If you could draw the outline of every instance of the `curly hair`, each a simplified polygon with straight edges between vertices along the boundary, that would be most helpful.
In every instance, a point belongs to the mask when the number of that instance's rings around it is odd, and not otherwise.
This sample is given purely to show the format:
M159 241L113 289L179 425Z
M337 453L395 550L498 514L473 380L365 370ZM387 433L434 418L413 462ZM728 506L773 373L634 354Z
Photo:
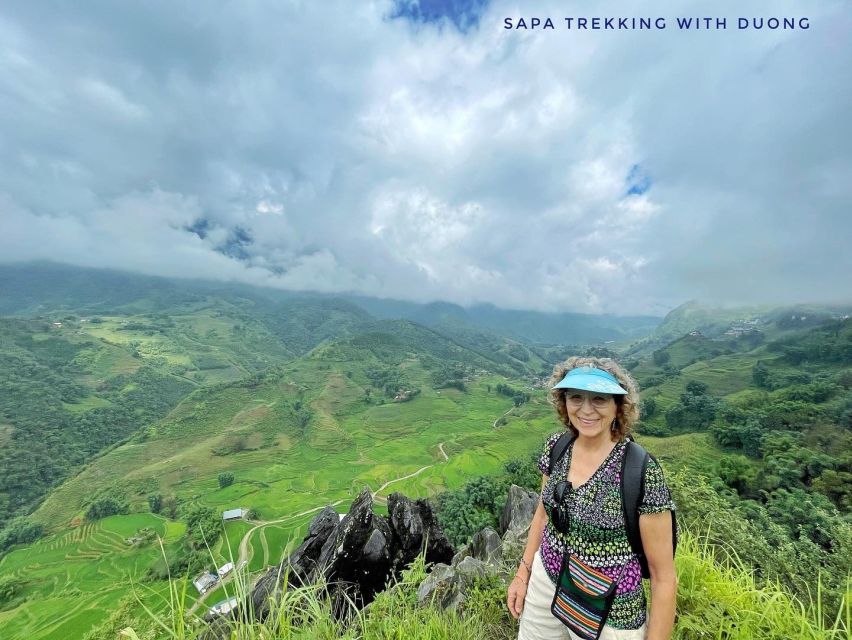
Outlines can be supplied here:
M555 366L548 384L551 389L550 394L550 402L554 407L563 425L577 435L577 431L570 422L565 401L566 389L552 389L552 387L562 380L568 371L578 367L591 366L608 372L614 376L622 387L628 391L627 396L615 395L616 407L616 422L615 427L612 431L612 440L619 440L629 434L639 419L639 395L637 383L627 371L613 359L581 356L572 356L562 363Z

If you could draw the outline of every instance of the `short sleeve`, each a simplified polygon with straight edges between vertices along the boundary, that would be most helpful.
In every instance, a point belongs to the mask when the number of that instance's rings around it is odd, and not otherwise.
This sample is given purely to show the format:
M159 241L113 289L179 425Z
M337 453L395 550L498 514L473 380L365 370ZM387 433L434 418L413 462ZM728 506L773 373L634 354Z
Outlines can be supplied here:
M549 475L550 459L551 451L562 434L562 432L558 432L550 435L544 446L543 451L538 460L538 465L540 472L544 475Z
M640 514L645 514L658 513L666 511L674 511L675 507L670 490L665 480L662 468L658 462L652 458L649 462L646 469L645 476L644 496L638 510Z

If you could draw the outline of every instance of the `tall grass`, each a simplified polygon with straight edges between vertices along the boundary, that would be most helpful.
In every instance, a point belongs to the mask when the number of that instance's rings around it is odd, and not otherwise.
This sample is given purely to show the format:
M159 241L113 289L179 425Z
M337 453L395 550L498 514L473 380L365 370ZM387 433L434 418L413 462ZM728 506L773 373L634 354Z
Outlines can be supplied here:
M328 584L321 583L284 590L263 622L254 621L251 609L240 608L233 619L220 618L215 624L223 636L234 640L329 640L341 638L345 640L407 640L411 639L434 640L446 639L461 640L484 640L483 629L486 622L473 608L463 613L445 612L431 606L420 607L417 602L416 589L426 577L425 559L421 556L402 575L401 579L379 594L371 604L362 610L351 601L343 601L343 613L338 609L335 617L331 601L325 596ZM167 610L159 615L145 605L145 610L155 623L156 630L138 634L132 626L123 630L122 637L131 640L144 640L149 637L176 640L199 640L207 628L198 615L189 615L185 605L187 580L172 582ZM234 592L242 600L250 591L248 581L242 576L237 579ZM502 599L502 584L499 593Z
M286 589L263 622L254 622L251 610L239 610L234 619L218 621L225 635L234 640L442 640L509 640L517 635L517 627L504 607L505 585L496 578L487 579L475 587L459 612L442 611L432 606L420 607L417 602L417 588L427 576L425 561L421 555L399 579L361 611L349 601L343 616L334 617L325 584ZM758 587L750 570L730 551L718 558L708 538L683 531L678 548L678 618L673 640L850 640L850 602L848 585L839 610L827 626L821 608L821 587L817 584L812 602L804 603L789 594L779 585ZM148 637L175 640L199 640L206 627L197 616L187 616L185 605L187 580L172 582L167 611L159 615L147 608L158 629L147 636L140 634L138 640ZM235 577L234 592L241 599L250 592L250 581L242 574ZM137 640L134 630L129 628L122 631L127 640Z
M850 636L850 585L847 579L846 593L841 597L841 604L830 626L826 625L822 607L823 595L818 577L816 592L811 602L805 603L789 594L779 585L758 586L751 570L740 560L735 550L726 549L723 556L718 555L707 538L684 531L679 541L677 562L678 586L678 620L674 636L676 640L703 640L707 639L744 640L848 640Z

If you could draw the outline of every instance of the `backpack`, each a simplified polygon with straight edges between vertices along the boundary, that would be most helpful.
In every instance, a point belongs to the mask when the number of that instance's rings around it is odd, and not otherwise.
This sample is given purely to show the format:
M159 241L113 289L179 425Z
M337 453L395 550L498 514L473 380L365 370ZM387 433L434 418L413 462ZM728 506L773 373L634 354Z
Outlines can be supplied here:
M644 448L628 436L628 442L622 466L620 486L622 497L622 505L625 516L627 537L632 550L637 556L641 567L642 577L646 579L650 578L650 572L641 539L639 524L639 506L644 496L644 488L645 472L650 459L654 459ZM560 461L575 438L573 432L567 431L558 438L551 451L547 475L551 475L556 464ZM678 534L675 512L671 510L673 542L673 556L676 550Z

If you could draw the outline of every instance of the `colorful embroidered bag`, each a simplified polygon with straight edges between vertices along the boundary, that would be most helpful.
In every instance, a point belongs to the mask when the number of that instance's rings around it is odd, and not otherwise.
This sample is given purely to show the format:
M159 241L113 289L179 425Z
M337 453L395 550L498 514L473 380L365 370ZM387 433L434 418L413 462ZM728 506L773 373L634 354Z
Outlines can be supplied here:
M571 554L565 554L551 607L552 614L583 640L597 640L600 636L613 603L617 586L623 575L627 565L623 567L619 576L615 579L609 577L600 571L584 563Z

